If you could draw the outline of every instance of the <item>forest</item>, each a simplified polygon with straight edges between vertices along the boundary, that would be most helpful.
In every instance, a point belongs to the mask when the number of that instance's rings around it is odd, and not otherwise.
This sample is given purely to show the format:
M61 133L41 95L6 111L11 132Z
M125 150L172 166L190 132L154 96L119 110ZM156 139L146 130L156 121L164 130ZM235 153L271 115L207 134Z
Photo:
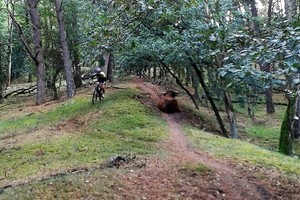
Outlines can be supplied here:
M292 139L300 137L299 128L300 99L298 98L299 40L299 1L229 1L82 1L18 1L6 0L2 2L1 23L1 54L0 58L1 88L0 93L15 80L20 79L31 81L36 80L37 93L36 98L36 105L46 103L46 89L52 90L54 100L59 98L56 83L61 79L66 80L66 93L69 98L73 97L77 88L82 87L82 76L84 71L105 65L109 81L113 81L114 77L118 77L134 73L148 77L154 80L172 77L194 102L196 109L203 95L208 100L218 121L221 134L227 137L237 138L236 122L232 102L233 98L248 107L249 115L253 115L253 106L259 102L264 101L266 105L266 112L270 114L275 112L272 96L274 90L282 93L288 98L287 114L282 125L280 151L285 154L292 154ZM224 102L230 125L230 134L227 134L213 96ZM1 102L5 98L0 94Z
M204 107L209 107L215 121L218 135L238 141L242 137L238 117L241 109L246 110L247 119L255 120L260 108L271 119L278 111L283 116L280 120L280 134L276 149L282 154L289 156L299 156L300 120L300 0L134 0L130 1L124 0L0 0L0 105L9 104L9 99L20 94L34 91L33 104L38 107L59 99L69 100L76 99L81 88L86 87L86 79L98 66L107 74L108 84L118 83L130 76L137 76L168 89L173 85L191 102L194 109L200 110ZM8 90L15 84L24 84L23 90L15 91ZM275 109L277 105L284 106L280 111ZM25 83L34 83L27 87ZM279 96L282 101L277 101Z

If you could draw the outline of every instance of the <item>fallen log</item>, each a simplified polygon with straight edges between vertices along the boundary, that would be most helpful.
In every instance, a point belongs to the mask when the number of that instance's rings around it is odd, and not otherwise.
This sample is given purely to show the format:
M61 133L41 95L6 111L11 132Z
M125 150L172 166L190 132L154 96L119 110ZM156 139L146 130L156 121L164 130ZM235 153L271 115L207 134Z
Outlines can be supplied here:
M29 94L34 91L35 91L37 87L36 85L33 85L27 88L24 88L18 89L9 93L8 92L5 96L4 94L4 99L8 98L8 97L13 95L16 96L22 94Z

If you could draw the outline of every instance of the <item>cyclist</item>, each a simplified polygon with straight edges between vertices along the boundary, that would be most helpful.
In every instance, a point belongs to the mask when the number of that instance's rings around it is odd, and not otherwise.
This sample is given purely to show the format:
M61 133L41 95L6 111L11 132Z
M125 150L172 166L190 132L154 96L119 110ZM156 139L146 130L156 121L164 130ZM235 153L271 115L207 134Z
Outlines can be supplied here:
M105 95L105 90L104 85L106 82L107 80L106 75L103 71L102 72L100 68L97 68L95 71L95 72L91 77L92 80L96 75L97 79L97 86L100 86L100 90L101 90L103 95L102 96L104 99Z

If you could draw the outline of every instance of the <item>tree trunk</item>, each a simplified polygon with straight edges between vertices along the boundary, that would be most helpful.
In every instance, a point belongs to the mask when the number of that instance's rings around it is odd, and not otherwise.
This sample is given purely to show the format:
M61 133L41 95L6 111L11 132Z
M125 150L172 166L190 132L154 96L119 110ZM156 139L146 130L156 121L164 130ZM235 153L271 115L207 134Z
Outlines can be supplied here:
M267 16L268 18L267 23L270 27L272 17L273 9L272 10L273 6L273 0L269 0L268 3L268 7Z
M153 69L153 74L152 78L155 82L157 79L157 67L154 66Z
M229 95L225 90L224 92L224 100L227 116L230 126L231 138L236 139L238 138L237 127L236 119L234 115L233 110L231 99Z
M271 114L275 113L275 107L273 101L273 89L271 80L269 80L269 87L270 88L266 89L265 93L266 101L266 110L267 114ZM271 72L271 64L266 62L262 62L264 63L260 64L260 69L263 71L267 72Z
M107 79L111 82L113 82L114 81L113 76L113 70L115 66L114 56L113 53L109 53L108 63L107 70Z
M293 118L292 121L292 134L293 138L299 138L300 136L300 85L298 85L297 88L295 104L295 109L294 113L295 113Z
M194 89L194 94L196 99L200 102L202 101L200 93L200 86L199 81L196 74L194 73L192 73L192 86Z
M187 67L186 68L186 86L188 86L190 84L191 80L191 75L192 77L191 71L191 67L189 66Z
M67 89L67 97L70 98L74 96L75 94L75 87L74 80L72 72L71 62L70 55L69 47L67 41L66 35L65 26L63 19L62 2L62 0L55 0L54 2L57 16L59 29L60 37L60 41L62 50L64 66L65 74Z
M295 16L297 15L297 5L295 0L284 0L285 7L284 5L285 10L285 14L287 18L291 19Z
M265 92L266 102L266 112L269 114L271 114L275 112L275 108L273 102L273 93L272 82L271 84L270 82L269 87ZM255 0L247 0L248 5L250 5L252 17L257 18L258 16ZM260 64L260 68L262 71L269 72L271 71L271 64L267 62L262 61ZM271 14L272 4L272 0L269 0L268 17L268 24L270 19L271 21ZM258 23L255 18L254 21L254 29L256 33L260 32L260 28Z
M37 88L36 101L36 105L40 105L46 101L46 95L45 74L45 67L43 54L42 47L41 33L40 26L41 28L40 20L40 16L37 7L39 0L27 0L27 1L29 8L30 19L32 24L33 32L34 51L33 55L31 51L28 52L34 60L37 70ZM29 50L29 48L26 49Z
M291 119L293 115L293 106L295 102L295 97L288 97L288 104L286 112L281 126L280 138L279 147L279 152L286 155L292 155L293 146L292 143L292 135L291 131L292 119Z
M75 47L74 54L74 64L75 74L74 79L76 88L80 88L82 85L82 79L81 74L82 76L81 70L81 66L79 64L79 55L77 50Z
M7 62L8 60L7 70L6 87L9 87L11 84L11 80L12 62L12 58L13 40L12 36L13 32L13 23L12 18L11 18L8 13L8 23L7 23L9 38L8 45L8 49ZM14 15L14 7L12 4L10 7L10 4L7 0L6 5L7 10L11 10L11 14Z
M212 108L215 114L217 121L218 122L221 133L223 136L228 138L229 137L226 130L221 117L219 113L219 111L217 107L214 102L213 98L210 95L210 93L205 83L201 70L199 70L197 65L193 62L192 57L191 59L188 55L188 58L199 79L200 84L202 87L208 100L209 101Z
M28 83L33 82L33 76L32 72L29 72L27 82L30 82Z
M260 29L259 26L258 22L257 21L258 13L256 5L256 1L254 0L247 0L248 5L250 5L251 12L253 19L254 17L254 21L253 23L255 32L258 33Z

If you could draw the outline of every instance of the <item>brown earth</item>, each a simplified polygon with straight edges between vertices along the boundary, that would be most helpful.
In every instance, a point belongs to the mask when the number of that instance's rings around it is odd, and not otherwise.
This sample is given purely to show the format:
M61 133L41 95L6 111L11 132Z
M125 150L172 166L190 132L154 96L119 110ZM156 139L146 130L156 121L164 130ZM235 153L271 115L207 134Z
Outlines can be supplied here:
M274 199L291 200L300 199L300 191L299 182L293 181L277 172L268 170L260 167L237 163L229 160L217 158L194 149L189 141L181 130L181 121L185 118L186 112L174 114L162 114L162 117L167 121L169 129L169 139L159 145L168 152L168 156L164 159L155 159L149 160L144 168L137 170L132 170L132 173L123 176L120 181L122 184L115 185L113 189L120 195L122 199L150 199L154 200L165 199L197 199L210 200L217 199L240 200L259 200L263 199L268 200ZM132 86L147 94L148 99L143 102L154 107L159 95L162 92L160 87L134 77ZM203 166L208 168L205 170L195 170L190 166Z

